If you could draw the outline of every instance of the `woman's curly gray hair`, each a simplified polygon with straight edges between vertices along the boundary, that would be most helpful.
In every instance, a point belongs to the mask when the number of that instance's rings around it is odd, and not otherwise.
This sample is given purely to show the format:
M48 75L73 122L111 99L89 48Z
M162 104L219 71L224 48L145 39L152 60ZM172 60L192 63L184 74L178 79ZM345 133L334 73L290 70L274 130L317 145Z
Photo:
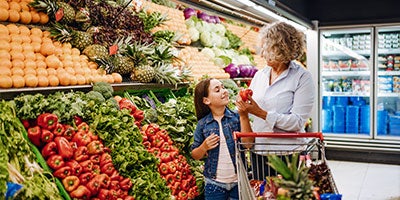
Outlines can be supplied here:
M288 62L296 59L302 55L304 50L305 43L304 34L292 26L284 22L275 22L265 26L261 29L259 34L261 45L261 56L267 59L272 60L283 62Z

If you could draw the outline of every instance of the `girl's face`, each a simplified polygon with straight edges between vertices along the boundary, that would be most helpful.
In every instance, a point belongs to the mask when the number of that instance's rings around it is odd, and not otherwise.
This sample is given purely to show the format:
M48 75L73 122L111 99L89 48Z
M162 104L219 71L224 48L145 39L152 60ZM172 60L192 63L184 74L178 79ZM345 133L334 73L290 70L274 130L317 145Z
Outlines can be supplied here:
M229 101L229 95L228 91L219 80L215 79L211 79L210 82L210 84L208 90L209 92L208 97L204 97L203 100L204 104L208 105L219 106L224 106L228 105Z

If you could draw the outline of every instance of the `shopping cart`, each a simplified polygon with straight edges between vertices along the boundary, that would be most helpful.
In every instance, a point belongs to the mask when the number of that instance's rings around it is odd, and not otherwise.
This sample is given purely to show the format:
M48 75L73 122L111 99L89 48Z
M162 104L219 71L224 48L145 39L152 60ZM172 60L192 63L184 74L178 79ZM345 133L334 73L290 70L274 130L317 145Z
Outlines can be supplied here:
M261 182L267 177L273 177L279 175L267 163L266 165L268 155L276 155L283 158L283 157L295 155L299 155L299 163L304 162L308 167L313 166L324 165L325 176L328 176L329 186L333 194L338 194L338 191L329 168L326 161L325 150L322 133L269 133L265 132L259 133L246 133L234 132L235 145L236 151L236 159L238 171L238 180L239 196L241 200L255 200L259 194L259 183ZM260 138L257 142L249 143L241 142L240 138L244 137L249 137ZM280 143L276 143L276 139L272 141L275 138L279 138ZM261 180L256 181L254 180L262 176ZM267 138L262 142L258 142L264 138ZM245 145L250 145L251 147L246 148Z

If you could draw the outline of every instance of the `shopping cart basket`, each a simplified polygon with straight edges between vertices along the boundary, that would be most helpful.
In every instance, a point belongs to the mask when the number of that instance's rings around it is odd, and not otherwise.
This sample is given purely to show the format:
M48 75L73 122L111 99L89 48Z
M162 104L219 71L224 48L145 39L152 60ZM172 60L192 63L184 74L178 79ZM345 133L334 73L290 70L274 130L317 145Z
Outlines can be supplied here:
M267 132L257 133L246 133L234 132L236 155L236 159L238 171L238 180L239 196L241 200L252 200L257 198L257 188L251 185L256 177L265 177L261 179L278 175L268 164L266 164L268 155L277 155L281 157L290 156L296 153L300 157L299 161L307 163L308 166L315 165L313 166L324 164L326 176L328 176L329 184L333 193L337 194L338 191L329 168L326 161L325 150L322 133L271 133ZM257 141L252 143L241 142L240 138L244 137L264 138L268 139L261 142ZM273 138L279 138L280 142L276 143ZM245 148L244 145L251 145L251 148Z

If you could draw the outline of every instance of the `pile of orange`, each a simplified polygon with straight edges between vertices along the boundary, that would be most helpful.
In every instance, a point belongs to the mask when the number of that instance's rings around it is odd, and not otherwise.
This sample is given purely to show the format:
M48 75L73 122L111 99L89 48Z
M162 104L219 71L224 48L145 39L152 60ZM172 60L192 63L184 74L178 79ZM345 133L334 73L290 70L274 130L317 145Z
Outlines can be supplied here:
M33 8L29 6L29 3L33 0L0 0L0 21L7 21L15 23L30 24L46 24L49 20L49 18L47 14L42 12L38 12Z
M122 82L122 76L116 73L112 74L106 74L103 70L98 69L98 65L94 62L89 61L87 56L80 53L77 48L72 48L71 44L67 43L63 44L59 42L55 42L50 39L48 31L43 31L37 28L30 29L24 25L18 26L15 24L10 24L6 25L0 24L0 88L5 88L38 87L80 85L88 84L100 81L112 83L118 83Z

